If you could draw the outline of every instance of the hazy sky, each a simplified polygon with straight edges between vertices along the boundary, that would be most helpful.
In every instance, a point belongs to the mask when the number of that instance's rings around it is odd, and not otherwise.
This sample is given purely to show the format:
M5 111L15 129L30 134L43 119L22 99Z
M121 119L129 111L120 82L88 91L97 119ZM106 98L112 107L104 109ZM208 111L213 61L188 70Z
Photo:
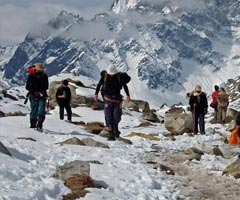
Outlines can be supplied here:
M84 17L85 18L92 18L95 14L108 11L111 5L114 0L0 0L0 45L16 44L23 41L27 33L33 28L39 24L47 23L50 18L55 17L59 14L61 10L65 10Z

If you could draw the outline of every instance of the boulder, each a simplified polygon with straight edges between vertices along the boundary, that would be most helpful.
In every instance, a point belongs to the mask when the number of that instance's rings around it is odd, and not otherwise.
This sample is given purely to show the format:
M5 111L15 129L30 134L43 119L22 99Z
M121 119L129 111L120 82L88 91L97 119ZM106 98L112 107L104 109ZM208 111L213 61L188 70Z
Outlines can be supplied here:
M223 175L232 176L236 178L240 178L240 160L238 157L238 159L228 166L226 168L223 172Z
M77 137L74 137L70 138L62 142L58 143L59 144L63 144L78 145L83 145L84 146L85 145L84 142L83 142L79 139Z
M0 153L7 154L5 155L12 156L8 149L3 145L4 144L0 142Z
M158 138L154 136L143 133L131 132L128 136L128 137L132 137L135 136L150 140L160 141L160 138Z
M193 147L191 148L190 148L184 151L184 153L186 156L187 154L186 159L190 161L194 159L199 160L201 160L201 156L205 154L200 150L194 147Z
M95 134L99 134L102 130L106 130L106 128L103 123L99 122L87 122L89 123L85 124L85 129L89 132Z
M141 116L143 119L151 122L160 123L160 121L156 114L155 113L150 111L151 112L144 112Z
M67 163L62 166L58 166L54 175L52 176L55 178L65 181L69 178L76 174L83 174L89 176L90 174L90 165L89 163L85 161L76 160L69 163Z
M165 128L170 132L175 135L179 135L185 133L189 133L193 131L193 123L192 114L190 113L186 113L184 109L180 108L176 108L174 107L165 113L164 122Z
M140 100L131 100L125 107L131 110L133 110L139 112L140 109L142 112L148 112L150 111L150 107L148 102Z
M98 147L105 148L109 148L106 144L96 141L91 138L86 138L82 139L82 142L87 146Z

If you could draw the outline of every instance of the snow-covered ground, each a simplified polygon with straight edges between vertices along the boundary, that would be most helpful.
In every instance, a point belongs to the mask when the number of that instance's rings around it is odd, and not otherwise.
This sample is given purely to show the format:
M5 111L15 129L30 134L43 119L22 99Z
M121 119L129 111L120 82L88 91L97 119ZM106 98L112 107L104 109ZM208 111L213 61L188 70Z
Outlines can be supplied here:
M81 199L91 200L102 199L115 200L163 200L186 199L183 192L189 190L187 187L183 190L178 184L183 180L177 170L175 176L170 176L159 170L153 169L147 162L156 160L161 163L164 155L166 156L184 151L189 148L194 147L201 149L210 149L217 145L224 146L223 142L219 140L222 136L229 137L230 132L226 131L226 125L216 124L209 123L213 112L210 108L206 120L206 124L207 134L191 137L186 134L175 136L176 141L164 136L168 133L163 124L157 123L149 127L134 127L145 121L140 117L141 113L125 110L122 119L120 126L121 136L131 140L133 144L129 145L120 141L109 141L105 138L89 133L82 127L59 120L58 107L47 115L44 125L45 132L43 134L29 128L29 115L25 116L7 117L0 118L0 140L9 150L14 157L10 157L0 153L0 200L27 200L31 199L42 200L52 200L61 199L62 195L69 193L69 189L65 186L63 182L52 177L57 167L74 160L99 160L103 165L90 164L90 175L95 181L105 183L108 188L89 188L90 193ZM218 157L212 154L204 152L205 153L200 161L195 160L181 163L182 166L194 171L198 174L206 174L206 178L212 173L211 179L217 178L221 179L222 173L226 166L234 161L237 157L226 158ZM73 121L79 121L90 122L95 121L104 122L104 118L103 111L93 111L92 109L84 107L78 107L73 109L73 113L77 113L78 117L73 117ZM72 137L76 137L80 139L89 137L106 144L110 147L109 149L74 145L64 145L56 144ZM1 104L1 110L11 112L20 110L24 113L29 113L29 104L23 105L24 98L12 103L5 101L5 106ZM127 137L132 131L150 134L160 138L160 141L152 141L138 137ZM78 94L93 95L91 90L83 89L79 89ZM25 92L23 88L12 88L12 93L19 92L24 96ZM49 80L59 80L69 77L65 74L53 77ZM162 110L158 109L156 113L160 116L163 116L168 107L165 106ZM95 84L91 80L80 79L87 85ZM31 138L36 140L36 142L22 139L17 139L21 137ZM160 157L152 156L152 152L157 150ZM216 130L216 134L210 134L209 127ZM235 183L240 184L233 179L229 179ZM199 185L203 184L199 181Z

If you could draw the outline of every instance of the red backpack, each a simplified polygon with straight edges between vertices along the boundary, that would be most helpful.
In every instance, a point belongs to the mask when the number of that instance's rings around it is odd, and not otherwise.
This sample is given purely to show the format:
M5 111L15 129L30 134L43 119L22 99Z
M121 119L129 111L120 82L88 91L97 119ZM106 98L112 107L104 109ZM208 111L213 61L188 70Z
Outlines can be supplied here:
M34 65L27 68L29 69L27 70L29 74L33 74L35 71L35 66Z

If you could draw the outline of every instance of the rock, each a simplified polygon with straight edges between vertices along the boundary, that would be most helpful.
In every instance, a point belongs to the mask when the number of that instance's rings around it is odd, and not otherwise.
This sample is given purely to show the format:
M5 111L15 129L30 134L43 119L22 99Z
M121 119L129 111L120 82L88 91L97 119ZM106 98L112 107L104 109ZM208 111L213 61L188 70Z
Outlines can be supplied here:
M219 146L215 146L213 149L213 153L215 156L219 156L224 157L222 151L217 147Z
M0 142L0 152L9 156L12 156L8 149L4 146L2 142Z
M102 102L94 102L92 106L91 104L91 108L94 110L103 110L104 108L104 103Z
M194 153L201 154L199 155L204 155L203 151L200 150L194 147L190 148L184 151L185 154L188 155Z
M108 131L104 130L102 130L99 134L99 136L107 138L111 136L110 135Z
M151 126L155 126L155 125L149 122L144 122L140 123L137 127L136 125L135 128L140 127L146 127Z
M194 148L190 148L184 151L184 153L186 156L187 154L186 159L191 161L191 160L195 159L197 160L201 160L201 156L205 154L200 150L196 148L192 147Z
M99 147L104 148L109 148L106 144L96 141L91 138L86 138L82 139L82 142L87 146Z
M83 174L89 176L90 174L90 165L89 163L85 161L76 160L69 163L67 163L62 166L58 166L56 170L56 173L52 176L55 178L65 181L69 178L76 174Z
M223 175L232 176L236 178L240 178L240 160L238 157L238 159L228 166L226 168L223 172Z
M154 164L153 168L156 169L160 169L160 171L162 171L166 172L167 175L175 175L175 173L170 167L163 165L159 163L155 163L157 164Z
M146 112L141 115L141 116L143 119L151 122L160 123L160 121L157 116L154 112Z
M151 140L160 141L160 138L158 138L154 136L142 133L131 132L128 136L129 137L137 136L145 139Z
M140 100L131 100L125 107L129 108L131 111L131 109L135 111L139 112L140 109L144 114L144 112L148 112L150 111L150 107L148 102Z
M89 123L85 124L85 129L89 132L95 134L99 134L102 130L106 130L106 128L103 123L99 122L87 122Z
M5 117L5 113L1 111L0 112L0 117Z
M164 122L165 128L170 132L175 135L179 135L185 133L189 133L193 131L193 125L192 114L190 113L185 113L185 111L181 108L173 108L171 109L165 113Z
M81 141L81 140L76 137L72 137L72 138L66 140L62 142L56 144L63 144L78 145L83 145L84 147L85 143Z
M228 121L229 123L231 120L235 120L236 118L240 113L240 112L234 109L235 108L228 107L227 113ZM240 103L240 100L239 101Z
M127 144L132 145L132 141L128 139L120 137L118 137L117 140L120 141L121 141Z
M83 197L89 192L84 188L93 188L95 187L94 182L91 177L84 174L77 174L72 176L65 181L65 185L70 189L71 189L71 193L68 194L63 196L63 200L73 200L77 199L81 197Z
M25 114L20 111L16 112L5 113L5 117L14 116L25 116L28 114Z
M79 126L85 126L85 122L81 121L77 122L78 121L72 121L71 123L76 125Z

